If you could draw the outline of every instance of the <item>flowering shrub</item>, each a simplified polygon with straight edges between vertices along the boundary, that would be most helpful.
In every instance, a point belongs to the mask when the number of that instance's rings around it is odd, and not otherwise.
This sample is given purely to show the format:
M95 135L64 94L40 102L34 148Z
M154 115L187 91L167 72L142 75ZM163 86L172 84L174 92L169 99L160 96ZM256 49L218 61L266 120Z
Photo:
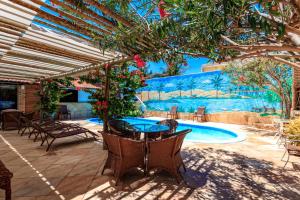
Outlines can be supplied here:
M121 66L110 66L106 65L102 68L99 68L91 72L87 75L81 77L81 80L99 86L99 89L93 90L85 90L91 94L90 98L94 113L101 119L104 119L104 115L107 110L109 119L118 118L125 116L132 116L141 115L135 101L136 90L141 87L145 85L145 78L140 68L137 69L130 72L128 69L128 64L125 63ZM109 95L108 99L105 99L105 75L104 71L109 67L111 67L110 72L107 76L109 77ZM138 59L137 55L135 58Z

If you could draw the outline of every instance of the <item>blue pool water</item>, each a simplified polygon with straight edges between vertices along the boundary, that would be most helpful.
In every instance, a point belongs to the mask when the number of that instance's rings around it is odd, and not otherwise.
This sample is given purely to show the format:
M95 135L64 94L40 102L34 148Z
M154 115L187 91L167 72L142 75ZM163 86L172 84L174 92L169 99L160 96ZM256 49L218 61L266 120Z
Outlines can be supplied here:
M191 131L186 137L185 140L191 142L212 143L226 143L235 142L243 140L238 134L230 131L218 128L207 126L198 125L186 124L180 123L176 131L180 131L186 129L192 129L192 133ZM156 120L140 118L127 117L123 119L131 124L154 124L159 121ZM87 120L90 122L99 124L103 123L97 118L92 118Z

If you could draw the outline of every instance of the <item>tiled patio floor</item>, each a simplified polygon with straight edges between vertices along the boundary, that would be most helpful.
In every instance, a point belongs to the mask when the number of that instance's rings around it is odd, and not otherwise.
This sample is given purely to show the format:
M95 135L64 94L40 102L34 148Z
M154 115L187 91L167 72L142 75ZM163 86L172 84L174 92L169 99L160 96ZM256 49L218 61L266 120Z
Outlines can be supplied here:
M39 147L39 142L35 143L25 136L21 137L14 131L0 132L0 158L14 174L12 181L12 188L13 200L35 200L78 199L184 199L282 199L300 199L300 171L294 170L290 163L285 171L281 171L284 162L280 161L284 149L278 148L271 136L264 136L266 132L254 130L248 127L229 125L239 131L247 132L247 139L243 142L232 144L186 144L183 149L184 160L188 168L187 172L183 174L185 181L178 185L174 179L164 172L159 172L146 177L139 171L134 171L124 177L120 186L116 187L109 171L101 176L101 170L107 155L106 151L102 150L101 140L97 143L90 141L85 141L81 138L76 137L58 140L52 151L45 153L45 147ZM94 131L101 127L81 120L82 125ZM0 190L0 199L4 199L4 192ZM300 164L298 159L292 159L296 163ZM226 126L221 124L217 126Z

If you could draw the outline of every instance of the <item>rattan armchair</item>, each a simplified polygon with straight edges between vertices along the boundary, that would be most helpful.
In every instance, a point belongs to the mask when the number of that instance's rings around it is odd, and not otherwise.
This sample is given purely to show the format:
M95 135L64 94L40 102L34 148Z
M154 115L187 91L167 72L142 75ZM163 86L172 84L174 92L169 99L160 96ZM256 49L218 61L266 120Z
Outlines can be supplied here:
M5 166L1 161L0 159L0 188L4 190L5 190L5 200L11 200L11 179L13 176L13 175Z
M6 109L8 110L3 110L1 113L2 130L14 130L19 129L20 125L20 117L22 114L23 113L19 111L14 109Z
M180 153L183 142L184 139L187 133L191 132L191 129L187 129L176 133L172 136L168 138L160 140L154 141L149 141L148 144L148 154L147 167L147 171L153 169L160 169L165 170L175 177L179 184L182 178L179 169L181 165L186 172L185 164L184 166L183 160Z
M137 168L139 167L144 168L145 149L144 142L130 139L107 133L101 132L102 136L107 146L108 150L108 157L102 171L102 175L106 169L112 169L114 173L116 180L116 185L118 184L121 177L128 171L133 168Z
M158 124L165 125L170 127L170 131L166 134L164 134L163 133L162 138L170 137L169 136L176 132L176 130L178 126L178 122L176 120L172 119L165 119L167 120L163 120L156 123Z
M109 128L111 134L114 134L122 137L126 137L135 139L139 139L140 137L140 132L138 131L131 125L127 122L123 120L117 119L112 119L114 120L109 120L108 124L108 128Z

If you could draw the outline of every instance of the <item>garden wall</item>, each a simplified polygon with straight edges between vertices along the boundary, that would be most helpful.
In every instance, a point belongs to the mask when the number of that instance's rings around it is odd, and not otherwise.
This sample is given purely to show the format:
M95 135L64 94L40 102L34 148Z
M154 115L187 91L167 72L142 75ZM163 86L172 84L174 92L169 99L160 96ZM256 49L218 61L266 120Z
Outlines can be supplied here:
M227 123L232 124L247 125L254 126L260 128L264 128L268 129L273 128L272 124L274 118L278 118L278 116L262 116L258 113L250 112L222 112L224 113L206 114L205 117L204 121L207 122L212 122ZM145 116L150 117L162 117L166 118L167 116L167 112L161 111L146 111ZM180 112L178 113L178 117L179 119L188 120L193 120L193 117L192 119L193 114L191 113L186 113Z
M179 114L179 118L191 120L194 112L200 107L205 107L206 119L207 121L249 125L272 124L272 118L280 116L280 98L273 92L266 87L264 89L252 87L245 85L234 85L227 74L221 71L211 71L202 73L186 75L157 78L150 79L146 81L147 86L138 90L138 97L143 106L143 110L152 116L161 116L166 117L166 113L173 106L177 106Z

